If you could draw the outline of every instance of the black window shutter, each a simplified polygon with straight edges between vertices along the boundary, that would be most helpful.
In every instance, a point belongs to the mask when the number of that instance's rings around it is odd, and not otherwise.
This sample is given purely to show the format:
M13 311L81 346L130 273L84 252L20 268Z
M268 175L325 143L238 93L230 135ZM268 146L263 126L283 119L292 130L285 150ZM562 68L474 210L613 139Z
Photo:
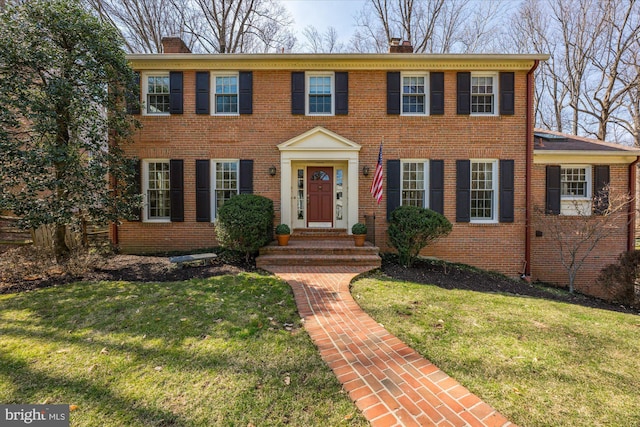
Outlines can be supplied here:
M291 72L291 78L292 90L291 88L292 113L294 115L305 115L305 72Z
M170 72L170 114L183 114L183 72Z
M401 200L401 193L400 189L401 185L401 164L399 159L389 159L387 162L387 220L389 220L391 214L396 208L400 206Z
M141 112L141 98L140 84L141 76L140 72L135 71L133 78L133 84L130 92L127 87L127 92L125 98L127 102L127 113L133 115L139 115Z
M609 206L609 199L608 188L610 181L610 169L608 165L596 165L594 168L594 184L593 195L594 199L593 208L593 212L598 215L601 215L605 213Z
M499 165L500 186L499 191L499 222L511 223L514 222L514 160L500 160Z
M444 115L444 72L430 72L430 115Z
M253 160L240 160L239 183L239 194L253 194Z
M211 222L210 196L210 160L196 160L196 222Z
M239 74L239 114L252 114L253 110L252 96L253 84L253 73L250 71L240 71Z
M469 115L471 111L470 105L471 99L471 72L457 72L457 114L462 115Z
M184 197L183 160L170 160L170 207L171 213L170 218L172 222L184 222Z
M515 91L514 84L514 72L500 72L499 76L500 84L500 115L514 115L515 111L514 102L514 95Z
M444 214L444 160L430 160L429 165L429 208L441 214Z
M136 194L142 194L143 189L142 182L142 160L135 160L134 167L134 182ZM132 218L131 221L142 221L143 217L143 211L144 207L141 206L137 213L137 218Z
M196 114L210 114L210 72L196 72L196 95L195 93L196 101Z
M400 72L387 72L387 114L392 115L399 115L401 102L400 98L401 84L401 76Z
M471 199L470 184L470 160L456 160L456 222L470 222L470 203Z
M335 72L335 115L348 115L348 72Z
M561 210L561 166L549 165L546 168L546 213L548 214L559 215Z

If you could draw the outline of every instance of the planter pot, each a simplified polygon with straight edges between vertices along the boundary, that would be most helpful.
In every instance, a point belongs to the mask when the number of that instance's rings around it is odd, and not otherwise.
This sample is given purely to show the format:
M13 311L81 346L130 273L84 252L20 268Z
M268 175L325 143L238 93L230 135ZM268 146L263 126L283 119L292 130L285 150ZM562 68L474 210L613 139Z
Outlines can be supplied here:
M278 241L278 245L281 246L287 246L290 236L289 234L283 234L279 235L276 235Z
M362 234L358 235L353 235L355 244L355 246L364 246L364 243L366 238L366 234Z

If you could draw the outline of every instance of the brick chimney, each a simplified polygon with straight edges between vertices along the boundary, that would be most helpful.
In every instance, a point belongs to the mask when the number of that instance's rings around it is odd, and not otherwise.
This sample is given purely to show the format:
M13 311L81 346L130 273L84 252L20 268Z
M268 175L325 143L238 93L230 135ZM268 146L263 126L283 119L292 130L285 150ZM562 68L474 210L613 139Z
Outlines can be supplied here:
M177 37L163 37L161 41L163 48L163 54L182 53L191 53L190 49L186 45L181 38Z
M410 41L403 41L399 38L392 38L390 44L389 49L389 53L413 53L413 48Z

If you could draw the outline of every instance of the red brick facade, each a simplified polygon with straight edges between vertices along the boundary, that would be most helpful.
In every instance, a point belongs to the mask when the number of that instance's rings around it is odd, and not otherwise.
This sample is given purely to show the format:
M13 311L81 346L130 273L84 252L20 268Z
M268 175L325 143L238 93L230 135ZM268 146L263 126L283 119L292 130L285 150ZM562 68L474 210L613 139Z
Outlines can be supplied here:
M443 160L444 214L455 225L451 234L425 250L424 254L517 276L522 273L526 257L526 173L528 129L527 118L531 111L526 98L528 73L540 56L441 56L389 54L383 55L134 55L130 57L134 70L181 70L183 77L183 113L164 116L138 116L144 127L136 134L134 144L126 148L128 153L141 159L179 159L184 161L184 221L163 223L125 222L117 229L117 245L124 252L153 252L211 247L216 245L214 223L196 221L196 159L253 159L253 192L274 200L276 222L292 222L282 216L282 181L285 176L296 177L283 172L282 152L277 146L318 127L358 145L357 158L348 161L353 182L357 183L357 212L351 212L345 228L349 228L355 220L365 222L365 216L375 215L375 242L383 251L388 250L386 232L387 180L387 161L394 159ZM513 160L513 222L502 222L478 223L456 221L457 161L470 159ZM205 70L252 71L252 114L225 116L196 113L196 72ZM344 115L313 116L292 114L292 74L296 71L348 72L348 113ZM414 72L442 72L444 77L444 114L419 116L389 114L387 88L389 71ZM499 72L513 73L513 114L475 116L457 113L459 71L495 72L496 80ZM542 239L533 238L531 270L535 278L563 282L558 275L545 276L542 271L557 270L547 255ZM380 144L384 140L385 185L382 202L378 206L369 192ZM535 167L533 177L535 203L545 196L538 186L545 168ZM625 166L612 168L612 179L623 184ZM612 243L611 250L617 252L601 258L614 259L625 246ZM363 165L372 172L366 176L362 173ZM274 177L268 171L271 166L277 167ZM345 193L354 195L353 188L346 188ZM586 280L594 275L590 273L580 278ZM305 160L312 164L314 157Z

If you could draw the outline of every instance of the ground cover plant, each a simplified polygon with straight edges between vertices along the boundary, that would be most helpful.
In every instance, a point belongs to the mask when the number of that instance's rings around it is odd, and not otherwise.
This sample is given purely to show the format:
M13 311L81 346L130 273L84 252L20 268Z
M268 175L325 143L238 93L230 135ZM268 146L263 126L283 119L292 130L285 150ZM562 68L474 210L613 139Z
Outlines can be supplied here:
M521 426L640 426L640 361L637 356L640 352L640 317L635 312L584 297L578 299L561 290L552 291L466 268L451 266L441 268L438 275L429 274L429 263L421 263L419 271L405 272L413 281L397 280L381 272L355 281L351 290L355 299L370 315L390 331L499 411L511 421ZM382 269L402 276L401 268L387 262ZM438 286L429 277L444 278ZM519 287L522 295L511 293ZM592 308L588 305L606 307L611 309ZM493 282L495 288L483 287Z
M70 283L27 292L0 295L0 401L4 403L63 403L72 405L71 423L75 426L120 425L134 426L287 425L367 425L333 375L323 362L302 326L288 285L274 277L255 273L238 272L209 278L174 282L136 282L114 281Z

